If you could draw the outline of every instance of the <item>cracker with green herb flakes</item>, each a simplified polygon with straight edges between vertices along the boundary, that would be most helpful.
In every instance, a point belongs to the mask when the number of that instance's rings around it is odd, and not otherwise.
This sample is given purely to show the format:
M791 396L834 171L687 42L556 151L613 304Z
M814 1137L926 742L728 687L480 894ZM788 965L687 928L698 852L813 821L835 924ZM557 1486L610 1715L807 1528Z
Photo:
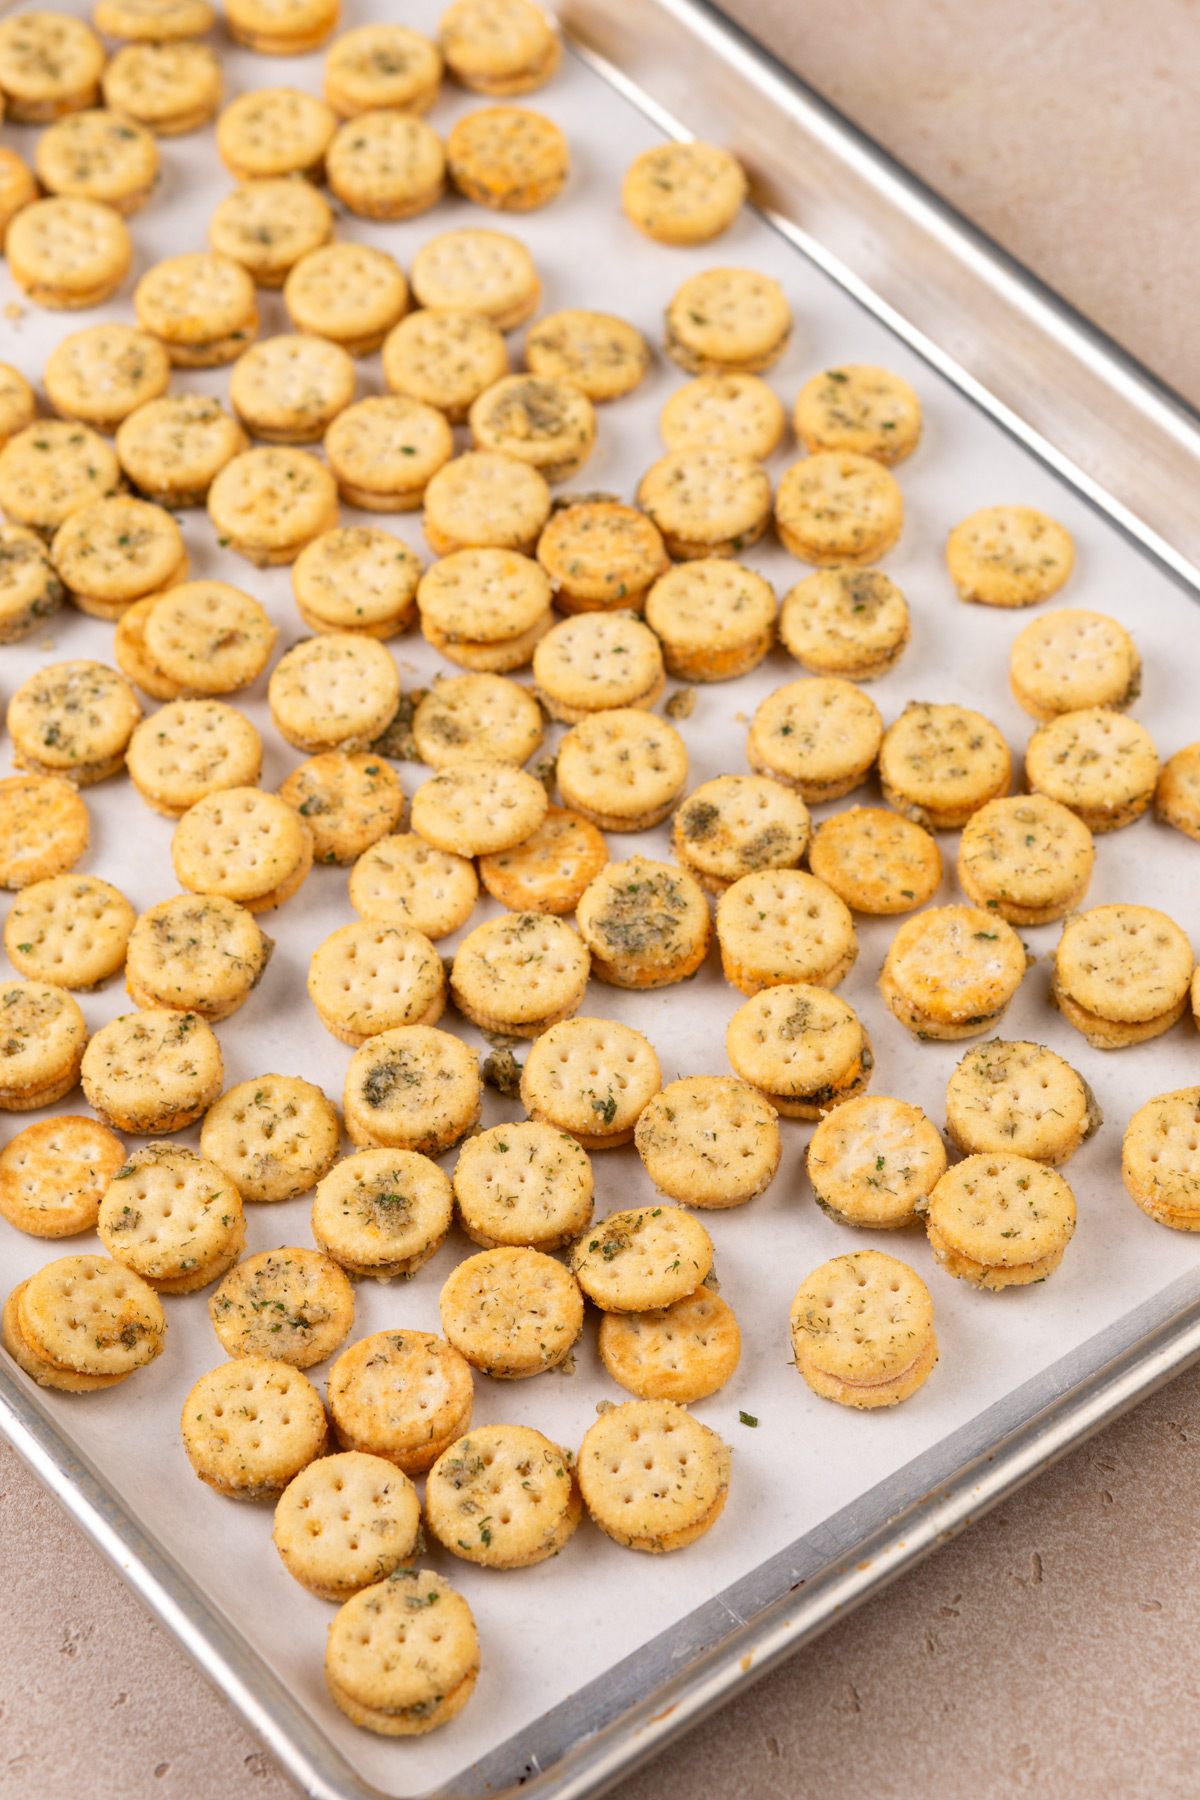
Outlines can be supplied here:
M412 1561L420 1546L421 1505L410 1479L386 1460L359 1452L343 1452L320 1458L292 1479L277 1503L272 1538L288 1572L307 1589L323 1599L340 1602Z
M252 788L258 779L262 761L262 742L256 729L244 715L224 702L211 699L173 700L135 727L127 749L126 762L133 785L149 806L168 817L179 818L191 807L208 796L232 788Z
M223 1065L219 1044L209 1024L196 1013L158 1008L121 1015L104 1026L90 1039L79 1073L86 1097L97 1114L116 1129L142 1135L158 1135L179 1130L199 1119L220 1093Z
M120 465L135 488L145 497L171 508L203 506L212 480L232 457L249 447L245 432L217 400L208 396L176 394L145 401L119 423L116 432L116 449Z
M353 401L356 378L352 357L344 348L326 339L302 334L282 334L256 342L238 358L231 371L229 392L233 409L245 428L262 441L281 444L310 443L321 438L329 425Z
M1026 783L1032 792L1056 800L1074 812L1095 833L1117 829L1137 820L1154 802L1160 767L1152 738L1145 727L1106 708L1086 708L1061 714L1037 728L1028 742L1025 760Z
M1077 609L1062 609L1037 616L1017 635L1010 652L1010 683L1015 699L1034 718L1044 721L1066 712L1097 706L1124 712L1141 693L1142 661L1131 636L1117 621L1103 614Z
M252 1502L277 1501L291 1480L326 1451L329 1439L328 1424L319 1393L305 1375L281 1360L241 1356L225 1363L197 1380L184 1401L181 1422L183 1446L197 1476L222 1496Z
M903 522L903 500L900 488L888 471L875 458L839 451L820 451L791 466L781 477L775 497L775 523L781 542L792 555L818 566L867 564L878 560L899 538Z
M1018 926L1050 923L1075 909L1086 894L1096 857L1091 831L1079 816L1057 801L1036 793L991 800L970 817L963 828L957 863L958 879L970 900Z
M558 1554L578 1526L583 1508L573 1470L574 1457L530 1427L501 1424L479 1427L444 1451L429 1473L425 1499L425 1521L437 1541L463 1560L494 1569L525 1568Z
M114 432L131 412L165 394L170 378L170 361L164 346L148 333L125 324L112 322L85 328L62 339L48 357L42 378L53 409L63 418L79 420L99 431ZM122 125L124 129L136 134L137 127Z
M665 666L671 675L692 681L725 681L747 673L763 661L775 640L777 606L772 588L761 576L735 562L717 557L686 562L669 570L656 581L646 600L646 621L660 639Z
M283 298L290 320L298 330L327 339L354 356L364 356L379 348L410 304L406 279L396 259L380 248L342 241L325 245L307 253L292 267L284 283Z
M917 1039L958 1039L978 1035L996 1026L1015 993L1032 959L1012 926L994 914L975 907L953 906L928 909L901 925L886 955L878 985L886 1006Z
M596 827L570 810L551 806L535 831L517 847L479 858L479 876L488 892L512 911L561 915L575 911L586 887L608 861L607 844Z
M555 1026L533 1042L521 1074L520 1099L531 1118L569 1134L587 1151L612 1148L631 1141L640 1111L661 1086L661 1069L652 1046L642 1033L616 1019L576 1018Z
M436 131L418 114L380 107L360 114L340 125L326 153L326 173L332 192L354 214L376 220L405 220L430 209L441 197L446 187L446 150Z
M329 751L308 759L289 775L278 792L305 820L313 838L315 860L327 864L352 864L375 843L402 824L406 802L398 777L376 753Z
M96 0L92 15L95 28L106 37L137 42L144 41L156 43L198 37L210 30L215 22L215 13L208 0Z
M648 829L664 820L682 794L688 774L688 755L684 741L672 725L636 707L625 706L590 714L569 730L559 746L556 774L563 803L603 830L632 831Z
M434 848L413 831L384 837L356 860L349 879L349 899L361 917L411 924L434 941L457 930L471 914L478 896L478 878L470 858Z
M134 922L125 956L126 987L132 1001L140 1008L173 1007L195 1012L210 1023L229 1016L244 1003L263 976L274 946L247 909L220 896L179 895L156 904Z
M994 1039L967 1052L951 1076L946 1093L947 1135L964 1154L1012 1152L1052 1166L1060 1166L1101 1127L1103 1116L1089 1083L1056 1052L1035 1043Z
M707 1288L703 1287L671 1305L642 1313L605 1313L598 1329L598 1347L602 1362L612 1379L639 1398L672 1401L684 1405L712 1395L732 1377L740 1358L740 1332L731 1306ZM741 1414L743 1422L750 1422L749 1415Z
M668 451L696 448L723 450L762 461L778 446L785 427L785 413L781 402L768 385L755 375L724 372L698 376L673 393L660 415L660 434Z
M548 805L546 789L536 777L512 765L483 760L455 765L426 781L413 796L411 810L412 829L435 848L462 856L485 855L512 848L525 840L544 818Z
M814 804L842 797L867 780L884 735L882 717L874 701L849 682L837 677L815 677L779 687L759 704L753 716L746 740L746 758L753 772L773 778L794 789L807 804Z
M929 1241L938 1262L949 1274L990 1291L1042 1281L1059 1265L1076 1226L1076 1208L1072 1192L1063 1177L1041 1163L1013 1154L976 1154L951 1167L935 1186L923 1210Z
M1074 561L1074 545L1069 531L1048 516L1030 507L1005 505L981 509L952 529L947 542L946 559L950 575L961 600L1010 608L1032 605L1059 590L1070 576Z
M231 548L257 568L292 562L306 545L338 524L338 487L331 469L307 451L295 447L258 445L237 454L218 471L209 488L206 507L220 546Z
M210 217L208 236L212 250L242 263L259 287L281 289L289 271L304 255L330 241L333 235L333 215L328 202L312 183L287 177L245 181L220 202Z
M246 1203L269 1204L305 1193L330 1170L339 1155L340 1135L336 1110L320 1088L300 1077L266 1074L231 1087L208 1107L200 1133L201 1152L225 1171Z
M474 1688L479 1668L479 1642L468 1603L434 1572L404 1570L364 1590L347 1601L331 1625L325 1660L326 1685L335 1704L354 1724L390 1737L420 1735L448 1722L462 1709Z
M87 807L73 784L59 777L24 774L0 780L0 887L19 890L33 883L68 871L79 859L88 846L90 828Z
M344 1350L329 1373L327 1394L336 1437L342 1449L359 1450L385 1458L410 1475L422 1473L469 1427L475 1394L471 1366L455 1347L433 1334L410 1330L390 1330L369 1335Z
M345 1127L356 1146L406 1149L435 1156L453 1147L478 1120L483 1087L474 1053L458 1038L434 1027L412 1025L388 1030L371 1038L357 1050L347 1070L344 1093Z
M13 903L4 924L4 945L10 960L20 975L74 989L99 987L124 965L127 943L137 914L118 889L94 876L60 875L28 886Z
M1050 1000L1094 1048L1117 1049L1159 1037L1179 1019L1187 1008L1194 963L1191 945L1181 927L1159 910L1142 906L1114 904L1091 908L1067 919L1055 953Z
M942 858L935 839L923 827L887 809L854 807L823 820L815 829L809 847L809 866L813 874L826 883L853 910L870 914L890 914L910 911L932 899L942 880Z
M33 980L15 980L0 987L0 1110L28 1111L51 1103L69 1092L78 1082L88 1034L83 1014L72 996L55 984Z
M85 198L106 204L125 217L140 209L150 197L159 174L159 157L153 134L133 121L98 107L76 113L59 120L40 136L35 152L35 166L43 188L49 193Z
M800 870L768 868L742 876L721 894L716 911L716 928L725 978L743 994L753 995L763 988L789 982L833 988L849 973L858 955L857 935L850 912L843 901L817 877Z
M98 81L105 64L105 50L95 33L83 21L57 12L30 11L8 17L0 27L0 90L4 92L7 114L12 123L43 124L96 103Z
M77 421L62 419L39 420L14 432L0 450L0 508L9 524L24 526L48 539L76 509L116 493L122 485L121 469L114 449L95 431Z
M631 1313L667 1306L697 1290L713 1265L713 1243L705 1227L675 1206L658 1206L614 1212L588 1229L577 1240L571 1252L570 1267L587 1297L604 1311Z
M145 626L150 613L162 596L156 592L133 602L121 612L114 635L114 659L122 674L136 687L153 698L165 702L179 699L179 684L170 680L158 669L148 651L145 642Z
M114 54L103 75L102 86L105 104L112 111L143 126L157 137L183 135L199 128L216 114L225 88L220 60L210 45L187 39L167 42L139 42L125 45Z
M446 163L450 182L465 198L493 209L508 212L525 212L540 208L555 198L565 184L571 166L568 140L558 126L545 116L522 107L496 105L461 115L446 139Z
M101 1200L96 1229L110 1257L133 1271L158 1292L180 1294L193 1292L217 1279L231 1267L245 1246L244 1216L237 1190L217 1166L184 1146L156 1142L136 1152L115 1172Z
M232 257L206 250L174 256L152 265L140 279L134 291L133 302L139 326L163 342L173 365L182 367L210 367L233 361L256 335L259 323L254 282L248 271Z
M313 840L306 821L281 798L244 786L213 791L193 804L180 817L171 845L172 862L181 887L191 892L216 895L235 900L252 912L272 910L296 892L313 866Z
M508 1245L550 1251L569 1241L591 1221L594 1182L589 1158L572 1137L545 1123L531 1121L494 1127L468 1140L461 1149L452 1179L458 1217L467 1236L487 1249Z
M591 402L583 391L570 382L523 374L503 376L473 402L467 414L475 449L507 455L536 469L549 483L561 482L578 471L590 454L595 441L595 415Z
M638 155L626 171L622 186L622 205L627 217L645 235L658 242L673 245L694 245L710 241L731 226L747 194L747 178L740 164L726 149L693 140L656 145Z
M576 912L578 927L592 954L592 972L597 978L617 987L646 988L665 986L685 979L702 965L712 936L712 922L703 889L693 875L671 865L636 857L608 865L587 885Z
M436 98L442 80L442 59L436 45L425 35L393 22L379 22L339 33L324 59L324 90L327 101L344 119L384 107L424 114Z
M318 1184L310 1219L315 1244L354 1278L372 1278L386 1283L397 1277L409 1278L432 1257L446 1237L453 1216L450 1178L430 1159L415 1152L377 1148L361 1151L338 1162Z
M578 1455L578 1477L585 1504L594 1523L608 1536L627 1548L658 1554L682 1548L708 1531L719 1516L727 1499L731 1468L731 1452L716 1433L669 1400L633 1400L607 1410L586 1432Z
M420 759L437 771L461 762L483 759L523 765L542 745L544 734L541 711L532 695L517 683L495 674L470 673L437 681L421 699L413 712L413 735Z
M664 348L670 359L690 373L761 373L778 360L787 346L792 330L791 310L783 290L775 280L756 271L718 267L695 275L683 282L666 310Z
M881 570L842 566L817 571L790 589L784 597L779 622L779 635L791 655L813 674L841 677L859 682L878 678L893 668L912 637L908 604L897 586Z
M869 1038L853 1008L824 988L795 982L766 987L736 1011L726 1028L726 1053L737 1075L761 1093L779 1115L812 1120L862 1094L870 1082L875 1060Z
M415 254L409 270L413 293L421 306L480 313L504 333L531 317L540 299L541 283L532 256L523 244L508 234L479 228L467 228L443 233L425 242Z
M407 1025L436 1025L446 1003L446 982L441 960L429 939L409 925L359 920L334 930L312 954L307 982L308 991L322 1025L341 1041L357 1047L378 1033Z
M445 1336L472 1366L496 1379L513 1380L531 1378L565 1361L582 1329L584 1313L583 1295L575 1278L556 1258L527 1247L503 1246L480 1252L460 1262L443 1285L438 1303Z
M460 643L498 645L523 638L547 619L551 601L550 585L543 571L529 558L513 551L482 547L458 551L435 562L422 577L416 592L422 627L426 638L454 658L454 646Z
M80 660L45 666L26 680L11 697L6 717L16 765L35 774L62 776L78 786L89 785L113 775L124 766L126 747L143 711L129 682L117 671L97 662Z
M724 1208L743 1204L763 1193L777 1171L782 1151L776 1109L750 1084L730 1077L691 1076L676 1080L651 1097L639 1115L635 1131L636 1149L657 1191L678 1203L705 1208Z
M845 364L813 376L800 390L793 413L796 435L810 452L851 452L891 466L911 454L920 439L922 424L921 404L911 385L890 371L869 365Z
M536 469L498 452L470 451L447 462L429 482L425 492L423 530L434 553L443 557L469 548L494 548L532 555L551 511L551 493L545 478Z
M643 610L648 589L670 566L661 534L654 522L636 508L609 501L592 500L565 505L551 516L537 542L537 559L550 581L558 609L569 614L611 610Z
M923 1281L910 1267L879 1251L866 1251L835 1258L814 1271L801 1285L791 1307L791 1331L797 1369L817 1395L861 1410L891 1406L911 1396L930 1375L938 1357L931 1298Z
M654 521L672 558L681 561L737 556L761 537L770 517L771 489L767 473L755 459L722 449L690 447L670 452L651 467L642 478L637 491L638 506Z
M572 725L598 712L620 708L650 709L662 693L664 682L663 657L656 634L628 612L592 611L562 620L548 631L533 651L533 673L536 692L552 718Z
M167 1320L158 1296L139 1276L107 1257L80 1254L48 1263L20 1287L16 1321L20 1335L35 1356L68 1375L123 1378L155 1359L163 1351Z
M328 632L298 643L279 660L270 676L268 695L273 723L289 743L310 753L337 750L351 752L368 750L396 713L401 693L399 672L389 651L373 637L351 632Z
M385 384L393 392L437 408L453 424L465 423L471 405L487 388L510 372L509 354L500 330L489 320L471 311L426 308L409 314L392 328L383 344L382 361Z
M20 1322L20 1305L29 1282L23 1281L8 1294L3 1305L2 1340L5 1348L19 1368L39 1386L59 1391L78 1393L94 1391L116 1385L127 1378L127 1373L93 1375L63 1368L40 1355L23 1333Z
M67 591L39 535L24 526L0 526L0 644L10 643L27 636L58 612Z
M849 1100L822 1118L807 1148L807 1170L817 1205L838 1223L875 1230L901 1229L915 1222L919 1208L948 1166L940 1133L919 1107L891 1097L872 1095Z
M401 394L388 394L364 398L340 412L326 431L324 445L327 459L345 503L370 511L395 512L416 510L422 503L429 480L450 460L454 447L452 430L443 415L432 407Z
M220 112L215 131L216 147L223 163L237 180L278 177L296 173L318 180L323 172L324 155L339 123L331 107L311 94L294 88L265 86L240 95Z
M302 550L292 568L292 583L298 614L315 631L360 632L373 637L388 638L408 628L416 620L416 591L421 572L421 561L399 538L374 526L341 527L322 534Z
M350 1332L354 1317L353 1289L347 1275L329 1257L314 1250L288 1246L249 1257L228 1272L208 1302L210 1320L223 1349L232 1357L266 1356L305 1369L333 1354Z
M0 1215L16 1228L38 1238L59 1238L94 1228L101 1198L115 1172L125 1160L125 1149L119 1138L93 1118L66 1115L36 1122L14 1136L0 1152Z
M1163 764L1156 788L1155 801L1155 817L1192 838L1200 839L1200 743L1194 743L1178 751Z
M116 495L78 508L58 529L51 543L51 558L76 607L94 617L117 621L131 603L185 581L190 560L178 525L170 513L153 502Z
M576 309L565 309L543 317L528 333L525 343L525 360L530 371L539 377L572 382L594 403L603 403L629 393L642 382L650 366L650 347L634 325L612 314Z
M1011 777L1011 757L1006 742L996 726L978 712L955 705L909 702L902 714L885 732L879 750L879 774L884 797L899 813L932 830L960 829L984 804L1007 793Z
M458 1011L482 1029L514 1036L535 1037L574 1014L582 1002L590 970L590 953L575 929L564 920L543 912L508 912L473 929L455 954L451 976L451 993Z
M1196 1150L1200 1121L1200 1088L1191 1087L1159 1095L1138 1109L1130 1120L1124 1136L1121 1163L1122 1180L1131 1198L1150 1218L1173 1229L1191 1231L1200 1230L1200 1155Z

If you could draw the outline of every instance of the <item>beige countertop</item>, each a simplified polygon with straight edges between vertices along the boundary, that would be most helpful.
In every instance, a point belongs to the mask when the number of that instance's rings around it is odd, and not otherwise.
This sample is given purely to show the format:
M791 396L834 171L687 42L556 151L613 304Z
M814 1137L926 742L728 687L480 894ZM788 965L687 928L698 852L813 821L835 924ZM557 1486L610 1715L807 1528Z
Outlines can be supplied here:
M1200 1573L1200 1371L1184 1377L1034 1483L616 1790L622 1800L913 1800L999 1800L1032 1792L1044 1800L1194 1797L1200 1748L1200 1639L1191 1577ZM1200 336L1194 333L1196 195L1200 194L1200 4L1190 0L902 0L725 0L729 11L916 172L1183 394L1200 403ZM287 1800L296 1791L9 1451L0 1448L0 1794L52 1800ZM1190 1240L1180 1238L1180 1267L1193 1261Z

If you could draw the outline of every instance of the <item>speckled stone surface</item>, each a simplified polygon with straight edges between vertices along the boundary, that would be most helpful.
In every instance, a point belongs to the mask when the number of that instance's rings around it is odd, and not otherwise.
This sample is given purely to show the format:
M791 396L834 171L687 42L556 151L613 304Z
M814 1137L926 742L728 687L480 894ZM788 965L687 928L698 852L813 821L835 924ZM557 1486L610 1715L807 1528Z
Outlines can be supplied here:
M1030 1794L1041 1800L1192 1800L1200 1786L1200 1623L1193 1597L1200 1570L1200 1372L1184 1377L1034 1483L616 1790L622 1800L990 1800ZM727 0L727 9L924 178L1187 397L1200 403L1200 336L1193 331L1200 154L1200 4L1189 0L888 0ZM51 1800L285 1800L296 1791L13 1456L0 1446L0 1795Z

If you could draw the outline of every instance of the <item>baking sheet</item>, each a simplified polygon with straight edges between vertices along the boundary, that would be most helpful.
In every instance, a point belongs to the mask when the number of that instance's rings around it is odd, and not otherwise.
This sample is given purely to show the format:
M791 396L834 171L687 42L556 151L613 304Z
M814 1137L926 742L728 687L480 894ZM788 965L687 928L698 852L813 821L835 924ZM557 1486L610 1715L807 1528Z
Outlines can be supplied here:
M1120 1134L1130 1113L1153 1094L1200 1079L1200 1041L1187 1021L1155 1043L1113 1056L1090 1050L1045 1002L1056 925L1021 932L1039 958L1004 1021L1003 1035L1048 1041L1088 1076L1106 1113L1106 1128L1067 1166L1081 1221L1062 1268L1043 1286L990 1296L936 1271L922 1233L854 1234L819 1213L802 1172L810 1126L784 1121L785 1159L769 1193L735 1213L702 1216L716 1243L718 1277L743 1326L743 1362L729 1386L694 1410L735 1448L729 1504L715 1529L685 1553L656 1560L621 1550L586 1524L557 1560L517 1574L476 1570L439 1551L430 1557L468 1597L480 1625L484 1667L473 1702L447 1731L405 1744L357 1733L327 1701L320 1668L329 1609L288 1578L270 1545L270 1511L224 1503L195 1480L178 1444L178 1412L190 1383L222 1358L201 1295L168 1301L167 1352L131 1385L83 1399L42 1395L47 1410L124 1507L156 1536L325 1730L358 1773L389 1794L411 1794L458 1779L468 1767L879 1484L1195 1266L1193 1240L1153 1225L1125 1197L1119 1178ZM510 229L530 246L544 279L543 313L570 304L618 311L659 342L661 310L685 276L718 263L756 267L781 279L797 315L793 344L767 379L788 405L806 375L837 361L880 361L914 382L926 408L925 442L897 472L906 500L905 534L883 563L913 607L914 638L897 671L869 687L889 724L910 697L975 705L1003 729L1017 761L1033 724L1007 693L1007 648L1029 616L961 606L953 597L940 554L948 527L979 506L1005 500L1045 507L1075 532L1078 567L1060 602L1108 612L1131 629L1145 659L1144 695L1135 710L1166 755L1194 737L1200 618L1192 599L750 212L716 245L678 252L642 241L618 211L619 173L659 132L571 55L557 78L529 102L560 122L571 139L575 166L566 194L545 212L507 220L453 199L403 226L339 219L339 236L388 247L407 268L415 248L440 231L468 223ZM872 1244L905 1258L930 1282L943 1360L925 1388L894 1413L858 1416L816 1399L791 1368L787 1306L802 1277L829 1256ZM316 869L298 896L264 922L278 944L268 975L242 1011L218 1027L229 1085L272 1069L317 1081L336 1099L351 1052L321 1030L303 987L309 953L351 917L343 870ZM92 314L44 314L28 308L2 272L0 332L0 356L35 376L60 336L99 317L132 318L131 283L152 260L201 245L208 213L230 186L207 133L163 143L164 182L132 224L137 260L120 298ZM742 998L721 980L715 952L696 981L646 996L591 985L584 1011L628 1019L656 1044L666 1081L685 1073L726 1073L723 1027ZM860 1011L877 1053L872 1091L914 1099L941 1124L945 1081L965 1046L914 1044L881 1005L873 984L897 921L859 920L860 960L839 991ZM1146 819L1100 841L1089 905L1117 899L1161 906L1195 939L1196 846ZM87 790L94 841L80 868L114 881L140 911L177 889L169 861L170 823L148 812L125 781ZM478 1377L475 1420L524 1422L576 1447L601 1400L625 1398L598 1366L591 1320L572 1373L509 1385ZM661 453L656 415L684 376L661 357L642 390L600 413L596 452L569 487L632 494L642 470ZM745 723L763 694L804 672L778 651L749 679L699 689L695 712L680 727L693 761L689 785L744 766ZM359 1284L354 1338L396 1324L437 1331L439 1285L471 1244L456 1233L411 1284ZM195 574L224 577L258 595L281 626L280 652L305 633L292 604L287 570L259 572L218 549L202 512L181 516ZM36 666L75 655L111 660L111 627L68 613L0 659L3 698ZM319 88L320 56L274 60L228 51L229 95L269 83ZM596 1155L597 1214L650 1197L635 1151ZM248 1251L310 1241L307 1199L248 1211ZM0 1225L6 1286L93 1239L43 1244ZM265 732L264 786L275 787L301 759L269 728L264 681L235 699ZM390 641L406 688L425 684L443 663L417 635ZM745 555L782 592L808 571L770 543ZM129 1006L117 983L80 1001L92 1029ZM613 855L668 855L663 830L609 839ZM448 90L429 117L440 132L480 101ZM180 375L177 387L226 395L228 371ZM417 514L378 520L427 557ZM279 296L262 296L263 334L287 327ZM521 1116L519 1107L487 1094L484 1124ZM523 1772L516 1749L488 1767L497 1783ZM360 394L382 391L377 357L361 363ZM439 8L413 4L405 20L429 31ZM790 438L769 464L774 481L797 453ZM478 1033L451 1014L442 1022L482 1048ZM5 127L5 142L26 150L35 134ZM962 898L950 873L935 904ZM466 929L501 909L485 898ZM384 14L352 6L346 26ZM37 1115L9 1116L5 1139ZM401 767L408 793L425 771ZM838 806L878 799L868 786ZM940 840L951 872L956 837ZM603 1687L588 1712L606 1711Z

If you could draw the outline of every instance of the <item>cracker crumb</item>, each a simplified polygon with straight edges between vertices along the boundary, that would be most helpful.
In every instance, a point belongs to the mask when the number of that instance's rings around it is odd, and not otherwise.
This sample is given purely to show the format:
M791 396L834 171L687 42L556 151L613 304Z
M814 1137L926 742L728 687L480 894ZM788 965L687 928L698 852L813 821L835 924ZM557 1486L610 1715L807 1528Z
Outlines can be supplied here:
M665 702L664 711L667 717L674 719L685 719L691 716L695 706L697 695L697 689L693 684L675 689Z

